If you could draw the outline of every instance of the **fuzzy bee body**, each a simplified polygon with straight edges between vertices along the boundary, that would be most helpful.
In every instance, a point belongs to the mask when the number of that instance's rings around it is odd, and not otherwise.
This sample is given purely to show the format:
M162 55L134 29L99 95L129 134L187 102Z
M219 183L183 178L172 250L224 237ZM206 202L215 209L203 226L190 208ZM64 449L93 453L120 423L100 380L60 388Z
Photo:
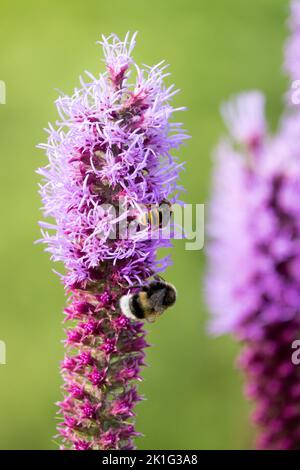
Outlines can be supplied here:
M150 205L148 210L144 211L137 216L137 221L140 225L144 227L148 226L161 229L167 226L167 225L171 219L172 213L172 204L168 201L164 200L157 206L152 206Z
M177 294L175 287L160 278L157 277L147 285L141 287L137 293L130 294L122 296L120 300L120 307L123 314L129 318L136 320L145 320L152 322L168 308L175 304Z

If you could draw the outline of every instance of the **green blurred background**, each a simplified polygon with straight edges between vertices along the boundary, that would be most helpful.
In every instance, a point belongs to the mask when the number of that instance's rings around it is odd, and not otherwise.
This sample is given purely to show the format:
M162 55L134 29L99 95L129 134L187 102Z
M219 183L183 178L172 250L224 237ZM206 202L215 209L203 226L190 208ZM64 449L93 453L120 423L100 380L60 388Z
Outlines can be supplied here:
M174 82L183 91L176 98L176 104L188 106L188 110L181 117L193 138L181 152L181 159L187 162L183 183L187 189L186 202L197 203L208 201L211 167L210 152L224 129L218 112L220 102L234 92L250 88L260 88L266 93L271 127L275 126L281 107L286 81L281 72L282 53L288 4L286 0L154 0L150 2L134 0L88 0L16 1L0 0L0 79L7 83L7 105L0 105L1 197L1 300L0 339L7 343L7 365L0 365L0 449L56 449L51 437L55 434L55 402L60 399L58 364L63 355L61 341L63 337L62 312L65 300L63 288L52 271L53 265L40 246L32 245L39 236L37 222L40 217L36 168L46 163L43 153L34 146L46 138L42 128L57 117L53 103L59 89L69 93L78 83L78 77L85 69L95 73L103 69L101 50L94 42L103 34L114 32L121 36L128 30L139 32L135 56L137 61L153 64L164 58L170 63ZM242 381L233 364L238 348L231 338L209 338L206 332L208 315L202 295L202 280L205 266L204 251L185 251L183 242L177 241L172 252L174 265L165 276L178 287L179 299L175 309L149 328L149 340L154 346L148 350L148 364L141 389L147 399L138 406L137 429L145 435L137 440L139 449L238 449L251 447L253 431L247 420L249 409L242 396Z

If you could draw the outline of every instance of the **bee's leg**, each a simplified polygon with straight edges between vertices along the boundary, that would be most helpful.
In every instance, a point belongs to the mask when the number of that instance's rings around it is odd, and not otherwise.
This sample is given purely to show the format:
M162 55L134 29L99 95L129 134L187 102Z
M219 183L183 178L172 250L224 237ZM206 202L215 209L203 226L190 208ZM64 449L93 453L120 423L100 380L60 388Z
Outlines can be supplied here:
M157 274L156 273L153 277L153 279L157 281L162 281L160 280L165 281L165 279L161 276Z
M144 285L140 283L136 283L138 284L134 284L125 286L123 286L129 289L138 288L142 288L143 286Z
M149 289L148 285L145 285L138 284L134 285L128 286L128 289L140 289L140 291L142 291L147 292Z

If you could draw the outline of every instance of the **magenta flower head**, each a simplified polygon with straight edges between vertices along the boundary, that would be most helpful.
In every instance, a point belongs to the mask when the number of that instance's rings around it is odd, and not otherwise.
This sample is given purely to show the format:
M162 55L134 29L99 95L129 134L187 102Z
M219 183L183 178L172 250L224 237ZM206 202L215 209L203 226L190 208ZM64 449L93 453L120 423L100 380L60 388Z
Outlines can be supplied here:
M249 134L245 133L243 141L234 140L223 142L218 149L214 179L214 190L210 213L209 232L211 239L208 254L210 267L207 282L207 299L213 315L211 328L214 333L232 332L246 344L238 364L245 370L247 377L246 394L257 402L254 419L262 431L258 443L259 447L269 449L300 449L300 369L291 362L293 341L300 337L300 160L299 145L298 154L291 151L296 143L291 141L291 131L285 128L273 139L261 134L261 120L257 121L258 127L254 129L250 112L249 119ZM263 97L254 92L242 96L229 105L231 113L237 106L237 127L241 109L252 100L253 107L260 116Z
M252 418L261 431L256 445L263 449L300 449L300 368L292 362L292 343L300 337L300 135L300 113L298 109L290 109L283 118L277 136L268 135L264 114L264 97L257 91L240 95L222 109L231 137L223 141L217 150L215 166L213 194L210 213L209 232L211 239L208 250L209 268L207 283L207 298L212 313L211 330L217 334L231 332L240 340L244 342L245 346L238 362L247 377L246 394L256 405ZM296 2L298 13L300 2ZM296 7L293 2L293 12Z
M169 265L169 258L157 261L156 254L158 248L171 245L162 235L160 227L158 236L151 237L148 230L136 223L136 214L152 205L160 205L164 200L174 204L178 199L178 177L182 165L169 152L178 147L187 136L178 123L170 123L170 118L175 109L170 104L170 99L175 93L173 86L164 87L165 66L161 63L153 67L138 68L131 55L135 42L135 34L130 38L128 33L123 41L113 34L101 42L105 56L106 72L96 77L88 73L72 96L60 96L56 103L60 118L55 127L49 126L47 143L40 146L47 151L49 165L39 170L44 180L41 190L45 216L55 220L50 223L41 222L44 242L54 261L62 261L66 269L62 279L70 298L65 312L72 325L66 331L66 354L62 364L64 397L59 405L62 418L58 427L63 449L87 450L110 449L130 449L134 447L133 438L137 435L133 423L135 405L140 399L135 384L140 378L140 370L144 362L144 349L147 345L142 323L129 319L120 311L119 302L122 296L147 283L149 278Z

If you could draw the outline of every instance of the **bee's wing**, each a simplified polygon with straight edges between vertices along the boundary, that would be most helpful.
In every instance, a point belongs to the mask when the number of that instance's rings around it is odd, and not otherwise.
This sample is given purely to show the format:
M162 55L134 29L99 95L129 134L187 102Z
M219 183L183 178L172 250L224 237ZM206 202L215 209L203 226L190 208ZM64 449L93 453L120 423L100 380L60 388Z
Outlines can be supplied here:
M158 291L153 293L150 298L149 300L153 309L156 312L160 313L164 311L165 309L164 305L163 307L163 302L165 293L164 290L160 290Z

